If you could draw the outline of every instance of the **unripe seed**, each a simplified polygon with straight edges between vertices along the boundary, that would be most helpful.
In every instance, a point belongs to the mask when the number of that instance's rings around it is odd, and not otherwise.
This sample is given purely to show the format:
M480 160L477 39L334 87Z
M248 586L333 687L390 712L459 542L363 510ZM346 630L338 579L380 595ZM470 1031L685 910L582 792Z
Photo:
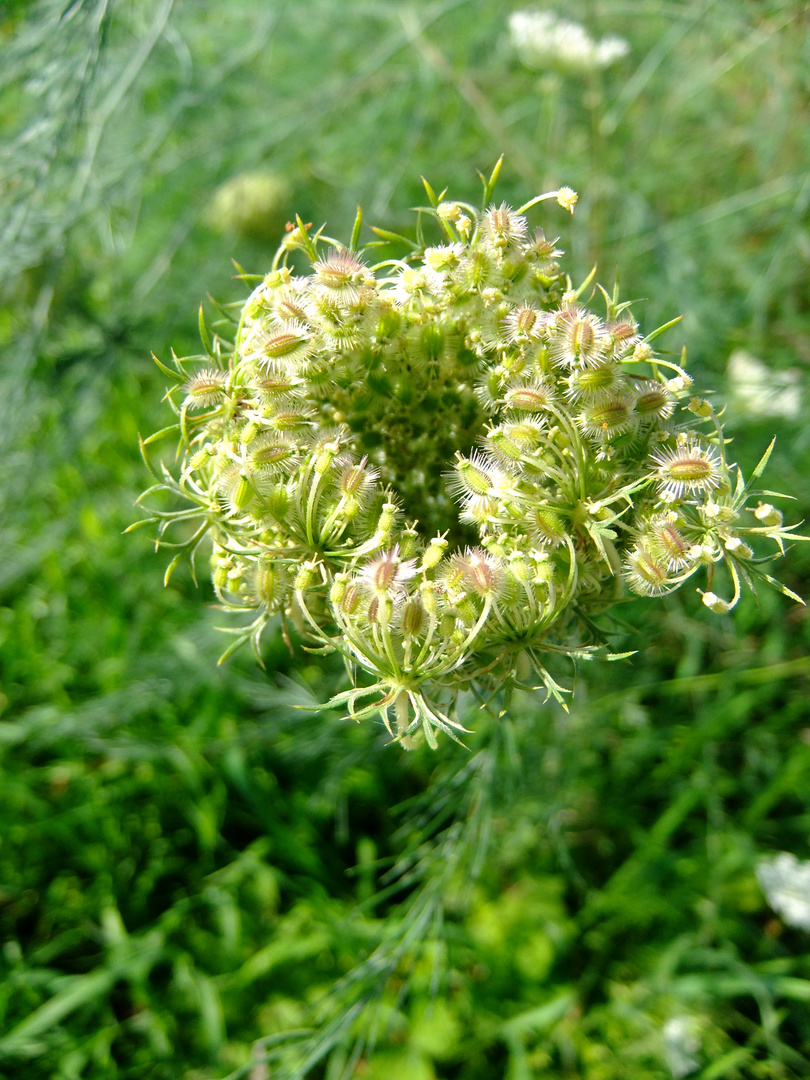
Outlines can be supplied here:
M363 599L363 591L355 584L350 584L347 588L344 596L340 604L340 609L346 616L351 617L355 615L358 610Z
M283 484L278 484L265 498L265 503L269 512L276 520L281 521L285 516L289 507L289 494L286 488Z
M506 407L529 413L541 413L546 411L551 401L551 394L546 389L539 385L529 385L511 388L504 396L504 403Z
M420 329L420 347L427 359L435 361L441 356L445 345L445 334L441 327L434 324L428 323Z
M341 604L346 594L347 588L347 580L345 575L339 573L335 578L330 588L329 597L331 603L337 607Z
M537 507L532 511L531 520L540 542L554 547L563 540L566 534L566 528L564 522L555 511L548 507Z
M417 598L413 598L404 605L401 618L401 625L403 634L407 637L415 637L420 634L424 626L426 619L426 612L421 601Z
M277 597L278 577L272 563L264 561L257 566L254 584L254 589L257 599L266 603L271 604Z
M231 497L231 501L234 507L238 510L244 510L249 506L253 498L253 490L247 475L241 474Z
M420 593L425 610L431 617L436 617L438 610L438 600L435 588L432 582L424 581L420 585Z
M487 439L494 449L508 459L517 461L522 458L523 452L519 446L514 442L501 430L495 429L488 434Z
M410 559L415 556L419 548L419 535L415 528L409 528L402 531L400 539L400 554L403 559Z
M644 420L657 416L664 419L671 415L673 408L673 400L666 387L662 383L646 382L637 391L634 406L635 412Z
M490 491L491 481L487 473L467 459L459 457L455 465L462 487L472 495L485 495Z
M294 580L294 587L296 591L304 592L310 587L315 576L315 565L310 562L305 562L299 569Z
M387 536L390 532L394 523L397 510L396 504L388 503L384 503L382 507L378 523L377 530L378 534L382 536Z

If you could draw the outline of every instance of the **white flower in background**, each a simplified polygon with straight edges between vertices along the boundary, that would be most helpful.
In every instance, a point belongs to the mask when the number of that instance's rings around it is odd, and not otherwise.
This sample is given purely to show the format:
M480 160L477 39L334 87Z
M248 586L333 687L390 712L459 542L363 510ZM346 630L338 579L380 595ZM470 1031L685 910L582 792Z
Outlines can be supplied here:
M558 16L550 11L514 11L508 21L511 42L523 63L533 69L542 69L555 66L581 72L606 68L629 54L629 45L624 39L614 36L594 40L582 24Z
M671 1018L663 1027L663 1046L666 1063L675 1080L688 1076L696 1071L701 1065L696 1055L700 1049L700 1043L697 1020L692 1016L683 1015Z
M810 932L810 861L800 861L792 853L782 852L769 859L762 860L757 867L756 872L757 878L769 904L787 924Z
M800 415L802 399L799 382L800 374L796 371L772 371L761 361L745 350L735 350L728 359L727 374L731 404L741 412L750 416L796 418Z

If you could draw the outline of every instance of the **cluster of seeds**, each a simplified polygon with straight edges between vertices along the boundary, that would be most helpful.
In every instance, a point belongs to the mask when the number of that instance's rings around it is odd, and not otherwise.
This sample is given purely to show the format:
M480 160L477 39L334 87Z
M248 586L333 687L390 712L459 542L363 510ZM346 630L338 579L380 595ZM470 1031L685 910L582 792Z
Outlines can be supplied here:
M771 537L781 550L789 531L769 502L748 506L757 493L729 463L718 415L707 401L690 396L690 376L652 348L663 328L643 336L626 303L602 290L604 316L584 306L591 280L577 288L560 272L556 243L528 225L526 211L547 198L572 211L577 198L569 188L549 193L519 209L492 205L481 211L428 190L432 205L421 210L417 244L378 230L384 241L410 244L408 257L370 265L377 241L358 249L360 217L348 247L299 223L290 229L269 273L258 281L228 336L201 328L207 356L175 359L169 398L177 411L183 462L177 477L164 467L150 493L170 491L187 501L181 510L154 510L162 538L169 524L187 528L172 566L211 536L213 584L223 605L251 615L232 646L252 638L255 648L268 621L277 616L312 647L344 653L353 687L332 700L358 719L377 714L405 748L463 730L453 707L460 690L489 694L538 684L559 698L562 691L545 666L550 654L582 655L596 648L597 617L629 591L648 596L664 595L704 570L703 602L713 611L728 611L745 585L767 577L751 546L756 537ZM712 591L719 564L728 568L729 600ZM431 220L438 239L426 243L423 229Z

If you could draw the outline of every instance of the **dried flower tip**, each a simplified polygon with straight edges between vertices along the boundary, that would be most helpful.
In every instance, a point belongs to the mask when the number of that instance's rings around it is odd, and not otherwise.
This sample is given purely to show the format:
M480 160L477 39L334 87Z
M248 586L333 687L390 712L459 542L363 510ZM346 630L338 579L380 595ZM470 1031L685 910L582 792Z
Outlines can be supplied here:
M781 527L783 523L783 517L782 513L770 504L760 502L754 512L755 518L765 527L774 528Z
M651 454L651 458L656 464L660 492L680 499L685 493L709 492L720 487L722 480L722 470L719 460L712 449L702 446L691 434L674 448Z
M184 386L187 396L185 403L188 408L193 409L209 407L220 403L225 398L225 388L227 381L227 373L213 369L205 369L194 375Z
M732 604L724 600L711 591L702 592L702 602L711 611L718 614L724 614L731 610Z
M574 213L574 209L578 201L578 195L572 188L565 186L557 191L556 200L561 207L572 214Z

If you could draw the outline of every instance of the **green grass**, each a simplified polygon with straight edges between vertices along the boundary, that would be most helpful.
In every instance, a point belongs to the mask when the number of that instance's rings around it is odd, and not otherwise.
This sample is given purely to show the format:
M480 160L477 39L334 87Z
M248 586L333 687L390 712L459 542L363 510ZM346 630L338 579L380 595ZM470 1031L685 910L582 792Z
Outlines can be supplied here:
M631 41L631 57L593 82L526 71L509 51L502 3L244 3L222 6L84 2L51 2L8 7L0 16L0 164L0 341L5 359L0 390L0 665L0 1076L14 1080L264 1076L252 1058L275 1054L269 1075L461 1080L668 1078L664 1025L688 1015L700 1039L698 1078L795 1078L810 1072L809 939L770 912L753 875L758 857L783 849L810 858L809 626L804 610L773 594L716 619L693 596L627 607L622 647L641 651L630 663L582 666L570 714L524 698L500 721L477 712L471 747L403 755L377 730L297 708L327 699L341 672L268 642L266 675L245 655L216 668L222 642L209 588L179 573L167 590L145 532L122 536L146 479L136 437L163 425L162 380L148 355L194 350L198 302L241 297L229 258L260 272L273 255L266 240L215 233L207 214L215 189L232 175L265 167L288 179L295 196L283 211L347 234L359 200L369 222L408 230L424 175L462 197L477 197L476 173L507 152L500 197L520 201L564 181L582 199L562 238L577 274L620 275L647 328L684 312L670 348L686 343L699 381L722 392L729 351L743 345L774 367L800 369L805 396L810 355L806 11L797 2L585 3L566 5L566 14ZM768 483L797 497L788 516L808 517L810 444L804 422L730 416L735 452L748 469L778 430ZM781 581L808 595L808 555L798 545L779 568Z

